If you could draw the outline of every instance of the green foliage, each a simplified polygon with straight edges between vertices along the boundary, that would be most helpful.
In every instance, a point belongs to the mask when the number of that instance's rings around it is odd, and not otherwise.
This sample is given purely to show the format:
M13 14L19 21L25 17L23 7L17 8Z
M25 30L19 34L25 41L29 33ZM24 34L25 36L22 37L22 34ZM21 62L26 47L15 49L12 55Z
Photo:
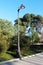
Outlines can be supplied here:
M32 21L31 20L30 14L26 13L28 14L26 14L22 17L28 22Z
M0 36L0 54L4 54L2 53L6 52L7 48L8 50L9 44L8 40L7 36L6 36L2 34Z
M20 42L22 46L23 43L25 47L25 43L27 44L28 43L28 45L35 44L36 43L37 44L39 40L39 36L38 35L40 33L38 32L39 31L38 28L40 28L40 26L39 25L43 17L39 15L36 16L35 14L29 14L29 13L26 14L23 16L23 18L19 18L19 21L20 23L19 23L19 27L20 28L19 31L20 31L20 35L24 35L20 37L21 40L20 41L22 41L22 43ZM28 39L26 38L25 32L26 32L26 29L30 26L31 27L31 30L29 30L27 34L31 31L32 34L30 37L29 36L27 36L28 37ZM34 31L34 28L36 28L37 27L37 30L36 31ZM19 22L16 20L15 22ZM15 24L18 25L18 23ZM25 42L24 42L25 39ZM31 40L29 41L29 40ZM40 22L39 21L40 21ZM42 27L42 26L41 26ZM26 40L27 40L27 41ZM23 42L24 42L24 43Z
M39 41L40 39L37 32L34 32L31 37L31 45L36 45Z
M39 24L42 24L43 23L42 20L43 22L43 17L39 15L36 16L35 14L30 14L28 13L26 14L21 18L19 18L19 25L20 39L20 44L21 50L25 49L28 50L30 46L30 45L35 44L37 44L39 41L40 40L38 36L39 32L36 32L39 31L38 28L39 28L41 27L42 29L43 26ZM1 54L5 53L5 51L6 53L10 45L10 51L15 52L16 51L17 52L18 36L18 19L15 20L15 23L13 27L13 25L10 21L6 20L0 19L0 57L1 55ZM31 36L26 36L25 34L27 30L28 31L27 35L30 31L32 33ZM31 29L29 30L26 29L30 26ZM37 28L37 29L38 30L34 31L34 28ZM26 53L27 53L27 52L26 51Z
M31 20L31 21L35 19L36 15L35 17L35 14L30 14Z
M5 53L4 52L3 56L0 57L0 62L5 61L12 59L13 59L13 56L9 54Z
M10 22L7 20L0 19L0 55L6 52L9 47L10 43L10 39L14 34L14 27L11 22Z
M43 17L41 15L37 15L36 18L38 21L42 21L43 19Z

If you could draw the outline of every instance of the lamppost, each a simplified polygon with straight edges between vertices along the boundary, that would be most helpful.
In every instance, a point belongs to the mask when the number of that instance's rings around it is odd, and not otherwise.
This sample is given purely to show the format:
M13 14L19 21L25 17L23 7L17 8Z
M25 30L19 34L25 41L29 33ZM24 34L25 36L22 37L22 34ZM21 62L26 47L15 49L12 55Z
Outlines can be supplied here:
M20 46L20 35L19 24L20 20L19 22L19 14L20 10L25 8L25 7L22 3L20 7L17 11L18 11L18 53L20 60L22 56L21 57Z

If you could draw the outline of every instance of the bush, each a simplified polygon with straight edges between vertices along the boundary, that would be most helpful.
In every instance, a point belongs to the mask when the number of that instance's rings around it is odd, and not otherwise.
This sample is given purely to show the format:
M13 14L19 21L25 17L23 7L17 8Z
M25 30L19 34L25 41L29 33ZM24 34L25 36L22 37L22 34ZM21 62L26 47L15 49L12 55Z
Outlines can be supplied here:
M0 43L0 54L1 54L7 51L8 47L7 43Z
M1 55L6 52L9 46L7 38L8 37L3 35L0 39L0 55Z

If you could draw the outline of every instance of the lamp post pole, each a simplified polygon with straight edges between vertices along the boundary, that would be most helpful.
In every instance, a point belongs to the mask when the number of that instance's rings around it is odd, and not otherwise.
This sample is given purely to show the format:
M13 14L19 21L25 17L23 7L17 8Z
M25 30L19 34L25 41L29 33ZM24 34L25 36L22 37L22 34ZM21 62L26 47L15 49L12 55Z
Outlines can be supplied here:
M18 11L18 54L21 61L21 59L22 55L21 57L20 46L20 34L19 23L20 22L19 18L19 14L20 10L25 8L25 7L22 3L20 7L17 11Z

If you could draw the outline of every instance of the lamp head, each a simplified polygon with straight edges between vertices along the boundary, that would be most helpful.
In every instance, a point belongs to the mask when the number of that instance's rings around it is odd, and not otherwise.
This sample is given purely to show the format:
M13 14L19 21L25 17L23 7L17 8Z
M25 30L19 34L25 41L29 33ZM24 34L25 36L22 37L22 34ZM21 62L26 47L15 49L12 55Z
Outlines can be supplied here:
M20 9L24 9L25 7L22 3L20 7L17 11L18 11L19 13Z
M24 9L26 7L22 4L21 3L20 9Z

